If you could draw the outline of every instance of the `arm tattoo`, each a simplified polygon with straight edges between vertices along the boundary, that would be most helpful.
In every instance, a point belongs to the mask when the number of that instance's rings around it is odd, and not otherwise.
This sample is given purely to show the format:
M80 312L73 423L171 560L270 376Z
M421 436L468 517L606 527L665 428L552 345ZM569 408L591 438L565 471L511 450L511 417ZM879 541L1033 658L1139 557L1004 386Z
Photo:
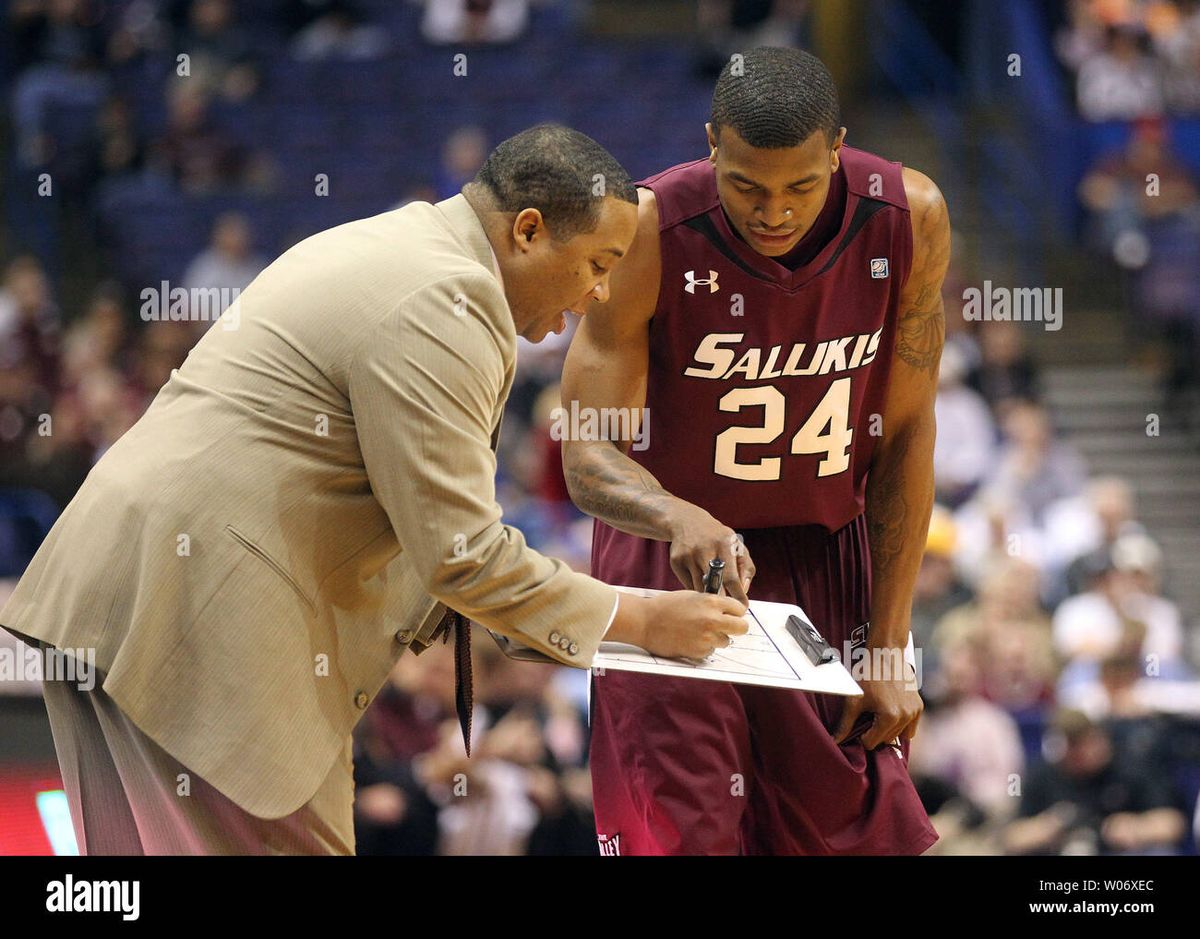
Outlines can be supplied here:
M891 564L901 553L910 534L909 504L905 497L904 462L912 444L913 432L907 429L900 432L893 443L894 453L891 458L881 463L877 461L869 476L866 499L868 532L874 579L886 577Z
M944 340L945 321L943 304L940 294L940 285L926 282L922 287L912 310L903 314L898 324L898 338L896 350L901 359L914 368L923 371L928 371L932 378L935 374Z
M942 283L950 254L950 234L945 203L940 194L915 219L914 243L920 247L920 255L911 274L920 288L915 299L907 304L898 324L897 355L914 369L928 372L931 378L935 377L945 333L944 304L941 293Z
M572 459L563 461L569 491L576 505L583 511L627 533L658 540L666 540L664 522L674 498L664 489L654 476L609 442L598 442L594 444L575 444L579 449Z

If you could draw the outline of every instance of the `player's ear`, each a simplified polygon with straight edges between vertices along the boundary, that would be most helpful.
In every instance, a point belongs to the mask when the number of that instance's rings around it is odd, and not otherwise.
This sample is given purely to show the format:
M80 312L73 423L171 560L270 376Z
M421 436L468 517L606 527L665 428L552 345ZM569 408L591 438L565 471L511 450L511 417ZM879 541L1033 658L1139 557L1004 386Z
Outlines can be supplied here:
M709 158L710 162L714 161L718 144L712 123L708 121L705 125L707 141L710 149L710 154Z
M840 127L837 135L832 143L831 152L831 171L836 172L840 165L840 149L845 139L846 131L846 127Z

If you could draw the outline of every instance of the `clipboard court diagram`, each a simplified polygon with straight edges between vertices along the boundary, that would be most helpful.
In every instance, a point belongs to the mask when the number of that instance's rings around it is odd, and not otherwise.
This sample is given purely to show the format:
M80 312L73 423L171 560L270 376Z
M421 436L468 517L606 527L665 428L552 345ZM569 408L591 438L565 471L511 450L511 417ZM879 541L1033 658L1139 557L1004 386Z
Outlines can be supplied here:
M789 634L786 627L787 616L794 615L811 622L799 606L752 599L747 617L749 630L743 635L733 637L729 646L715 650L704 662L696 663L659 657L631 645L614 642L602 642L593 662L593 671L601 674L607 669L770 686L852 696L862 694L861 689L839 660L817 666L809 661L803 650ZM621 591L648 596L663 592L641 588L617 587Z

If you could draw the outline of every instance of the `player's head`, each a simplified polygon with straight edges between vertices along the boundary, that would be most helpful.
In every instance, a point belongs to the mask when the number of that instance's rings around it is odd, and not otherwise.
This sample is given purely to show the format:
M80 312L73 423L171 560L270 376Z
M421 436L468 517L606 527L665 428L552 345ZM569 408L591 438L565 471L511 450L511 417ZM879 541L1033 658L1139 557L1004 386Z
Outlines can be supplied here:
M588 136L561 125L541 124L513 136L494 149L464 193L482 218L500 266L506 294L518 333L534 343L565 327L564 310L583 314L593 300L607 301L609 273L633 240L637 223L637 192L628 174L608 152Z
M845 128L841 127L837 91L826 65L810 53L788 48L761 47L731 57L718 78L713 96L711 120L706 127L721 202L740 235L761 254L778 257L790 251L812 226L825 203L832 175L837 169Z

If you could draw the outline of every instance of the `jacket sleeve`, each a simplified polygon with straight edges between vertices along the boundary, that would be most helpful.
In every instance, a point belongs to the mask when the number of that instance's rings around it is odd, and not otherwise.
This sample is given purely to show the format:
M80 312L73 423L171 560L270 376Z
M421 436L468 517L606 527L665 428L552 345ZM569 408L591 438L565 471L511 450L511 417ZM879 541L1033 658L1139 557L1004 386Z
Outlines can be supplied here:
M495 492L496 459L491 447L493 421L507 388L505 362L494 322L510 315L498 283L483 273L452 276L416 291L363 336L349 366L349 395L365 467L374 495L388 516L403 551L429 594L472 620L574 666L588 667L615 610L616 590L528 547L520 531L503 523Z

